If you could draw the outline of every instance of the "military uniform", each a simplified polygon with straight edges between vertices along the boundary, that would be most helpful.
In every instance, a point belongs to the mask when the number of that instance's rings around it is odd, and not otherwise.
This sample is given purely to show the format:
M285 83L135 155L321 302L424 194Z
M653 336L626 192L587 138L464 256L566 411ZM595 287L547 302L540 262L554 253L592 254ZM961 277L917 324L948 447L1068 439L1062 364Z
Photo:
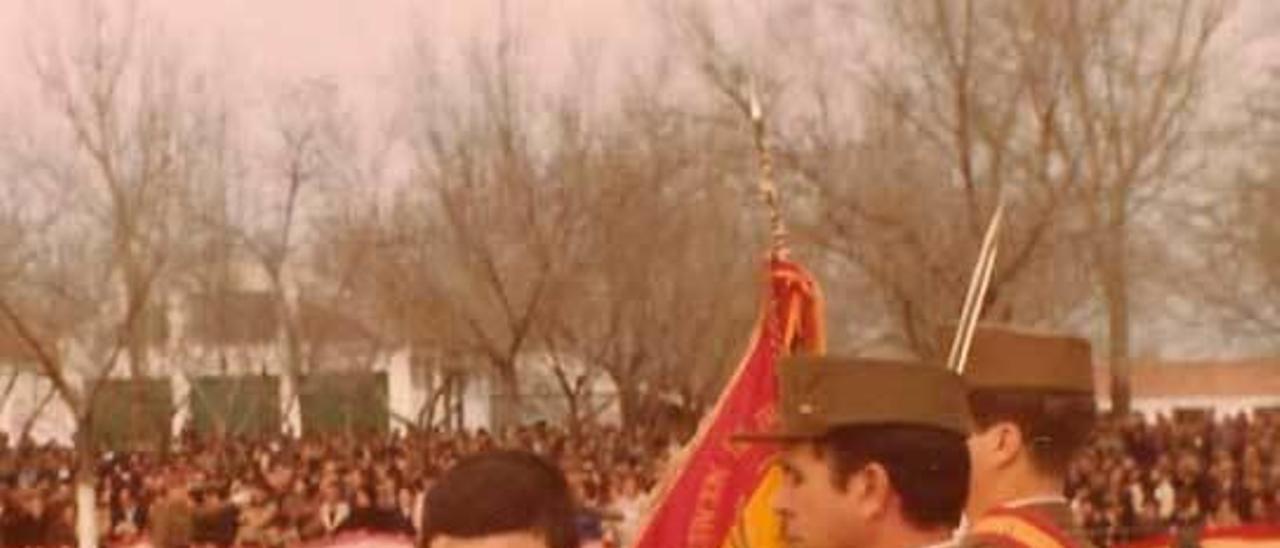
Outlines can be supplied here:
M1051 547L1092 546L1085 531L1081 528L1066 499L1046 497L1042 499L1028 499L1008 502L979 519L966 533L962 545L967 548L1020 546L1041 547Z
M964 377L969 390L998 394L1014 392L1034 397L1057 395L1093 397L1092 355L1089 343L1081 338L992 326L979 326L975 331ZM964 547L1026 547L1043 548L1092 546L1066 499L1059 493L1046 493L1035 496L1001 501L980 517L969 516L971 523L962 534ZM978 478L976 482L999 481L999 478Z
M741 442L799 442L814 441L839 428L855 426L916 427L956 435L958 440L969 433L972 421L968 406L965 388L960 376L939 365L885 360L802 357L788 360L779 365L779 423L777 427L763 431L738 434L735 439ZM947 548L957 546L957 538L940 538L935 544L904 548Z

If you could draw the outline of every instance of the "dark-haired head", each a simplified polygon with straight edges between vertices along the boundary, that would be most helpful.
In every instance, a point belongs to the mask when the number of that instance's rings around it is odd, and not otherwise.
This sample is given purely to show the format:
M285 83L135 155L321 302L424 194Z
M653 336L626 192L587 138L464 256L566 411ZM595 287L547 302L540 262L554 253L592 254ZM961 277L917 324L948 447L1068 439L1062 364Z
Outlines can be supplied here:
M554 465L531 453L515 451L493 451L462 460L435 484L426 498L422 542L424 547L461 546L509 537L520 546L555 548L577 548L579 543L575 528L573 499L564 475Z
M943 534L958 526L967 494L970 469L964 436L957 432L926 426L888 424L837 427L820 438L786 445L780 461L785 483L774 503L792 541L818 546L860 545L886 541L886 532L908 530L929 534Z

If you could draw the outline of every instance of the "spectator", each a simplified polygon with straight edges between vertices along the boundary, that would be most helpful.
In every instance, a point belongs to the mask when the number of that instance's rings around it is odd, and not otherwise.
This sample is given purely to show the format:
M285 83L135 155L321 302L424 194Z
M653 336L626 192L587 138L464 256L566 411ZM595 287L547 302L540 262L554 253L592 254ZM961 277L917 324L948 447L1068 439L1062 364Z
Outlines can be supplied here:
M1089 447L1077 457L1069 473L1067 490L1079 520L1092 529L1089 534L1101 543L1140 538L1175 528L1194 531L1201 527L1224 527L1234 524L1277 523L1272 500L1278 485L1273 470L1280 460L1275 442L1280 423L1274 415L1260 414L1253 418L1234 415L1215 421L1207 414L1185 413L1177 417L1160 416L1152 423L1137 415L1122 420L1104 419L1099 423ZM1123 534L1112 534L1119 520Z
M1208 524L1211 527L1224 528L1231 528L1238 527L1242 524L1242 520L1235 510L1235 506L1229 497L1223 497L1217 501L1217 504L1213 512L1208 518Z
M119 491L110 512L111 520L111 537L118 539L136 538L145 528L147 524L147 510L136 498L131 488L124 487Z
M1153 500L1148 500L1142 506L1137 514L1132 535L1133 539L1142 539L1157 536L1165 532L1168 529L1164 526L1165 520L1159 515L1159 505Z
M335 483L328 483L323 488L324 498L318 510L323 534L329 536L336 534L344 525L346 521L350 516L350 508L343 498L339 486Z
M617 490L613 498L612 511L620 517L615 541L617 544L623 546L629 545L637 531L644 509L645 502L642 498L638 480L634 475L628 474L617 485Z
M170 481L166 495L154 505L151 514L150 538L152 545L158 548L180 548L190 546L194 539L194 513L185 480L179 479Z
M378 529L378 515L374 503L375 498L373 488L366 486L361 486L356 489L352 501L350 515L343 527L343 531L373 531Z
M76 533L75 529L76 519L75 506L70 501L61 503L50 511L50 519L43 542L48 546L69 547L76 545Z
M237 544L266 544L271 535L271 523L276 518L277 509L260 487L249 487L243 492L247 493L248 499L240 513L240 517L238 525Z
M1105 513L1097 508L1090 502L1086 502L1081 506L1080 522L1088 534L1092 543L1098 546L1108 546L1109 529Z
M42 497L34 490L28 489L20 491L19 503L4 535L6 541L12 546L38 546L44 543L46 526L45 503Z
M1158 512L1161 519L1166 521L1172 519L1175 510L1176 492L1170 479L1164 472L1156 471L1156 487L1153 495L1158 507Z
M382 481L375 492L374 508L372 513L373 517L373 530L380 532L411 535L413 531L410 519L401 515L397 490L394 482L388 477Z
M515 449L537 453L561 466L582 510L584 532L624 545L633 538L652 489L666 466L675 437L641 428L632 430L585 426L578 438L544 422L493 433L432 431L394 438L356 435L319 438L203 439L189 432L180 449L169 455L137 451L104 454L97 469L100 532L110 545L150 536L157 505L164 506L178 483L201 486L186 497L194 513L195 540L221 546L252 539L257 542L318 538L350 529L356 497L369 507L360 530L403 535L427 529L422 513L436 477L485 447ZM1102 419L1089 445L1070 465L1066 490L1079 519L1097 529L1089 533L1102 542L1138 539L1179 526L1280 523L1280 421L1263 413L1250 418L1231 416L1218 421L1196 416ZM73 477L74 453L67 448L26 444L0 450L0 541L7 545L50 545L66 532L59 529L74 502Z
M1264 520L1266 523L1275 524L1280 524L1280 488L1277 488L1276 492L1269 500L1269 506L1270 510L1267 514L1268 517Z
M235 542L238 517L238 510L229 500L225 489L216 487L207 491L201 501L201 505L197 512L196 529L197 542L220 547L231 546Z

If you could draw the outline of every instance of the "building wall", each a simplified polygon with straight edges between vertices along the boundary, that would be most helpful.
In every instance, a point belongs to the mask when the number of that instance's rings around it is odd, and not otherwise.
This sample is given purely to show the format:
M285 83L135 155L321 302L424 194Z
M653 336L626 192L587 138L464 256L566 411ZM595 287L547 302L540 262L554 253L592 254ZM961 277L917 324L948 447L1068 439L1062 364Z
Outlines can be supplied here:
M1131 367L1132 405L1135 410L1150 416L1169 413L1176 408L1197 408L1212 409L1219 415L1247 412L1252 409L1280 406L1280 358L1259 358L1226 361L1164 362L1136 362ZM1100 407L1110 410L1109 367L1101 363L1095 373Z
M9 370L0 375L6 384L12 375L17 375L12 389L0 407L0 427L12 442L16 442L28 424L31 440L38 444L54 443L61 445L70 445L74 434L74 416L70 408L56 394L51 398L47 398L53 389L52 383L45 378L32 373L19 373Z
M1224 397L1211 396L1207 397L1194 397L1148 398L1140 399L1133 401L1133 410L1141 413L1150 419L1154 419L1159 416L1172 416L1173 411L1177 409L1212 409L1218 417L1243 413L1248 414L1256 409L1280 407L1280 396ZM1110 409L1109 403L1102 408Z
M155 355L151 363L153 375L167 377L174 404L171 433L177 435L192 421L195 405L192 383L210 377L268 376L280 387L281 417L294 417L289 423L295 432L302 431L301 410L297 404L288 405L288 377L280 372L280 360L273 348L241 348L227 350L228 359L222 361L215 353L190 350L173 355ZM52 389L52 383L42 376L0 365L0 388L15 374L13 387L0 404L0 431L16 442L30 420L29 434L35 443L71 444L75 431L74 414L56 393L42 404ZM401 432L407 428L406 421L415 421L422 405L429 400L434 385L428 380L431 375L414 374L407 349L386 354L373 362L370 371L386 373L388 429ZM491 428L491 383L485 374L473 374L465 383L462 398L463 427L471 429ZM127 379L127 364L122 363L114 369L113 378ZM71 380L78 384L78 378L73 373Z

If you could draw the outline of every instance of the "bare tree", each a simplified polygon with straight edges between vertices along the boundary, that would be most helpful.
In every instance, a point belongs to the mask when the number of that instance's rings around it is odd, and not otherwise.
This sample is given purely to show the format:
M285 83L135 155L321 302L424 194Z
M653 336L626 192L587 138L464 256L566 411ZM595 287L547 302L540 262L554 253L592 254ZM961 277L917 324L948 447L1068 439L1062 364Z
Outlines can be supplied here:
M1171 288L1202 306L1200 316L1225 325L1234 342L1247 344L1272 340L1280 330L1280 310L1275 306L1280 300L1280 225L1272 213L1280 202L1280 164L1275 153L1280 144L1280 75L1274 75L1265 81L1261 89L1254 91L1244 111L1249 117L1240 133L1248 138L1229 141L1245 152L1239 169L1209 174L1213 181L1224 182L1206 199L1186 202L1181 210L1184 222L1194 228L1197 239L1193 240L1191 270L1168 280Z
M327 245L314 245L332 234L324 230L331 214L374 194L358 190L374 189L381 176L382 150L365 142L358 122L335 83L321 79L305 79L285 85L270 102L261 155L240 149L229 151L221 176L208 181L190 209L198 214L198 225L192 233L199 251L193 261L204 266L191 272L192 311L203 315L203 347L213 352L224 373L233 368L243 375L249 365L265 371L278 365L283 389L282 426L295 435L301 434L301 395L309 373L324 364L356 361L366 367L383 354L380 342L359 318L359 310L346 315L334 308L347 305L348 279L337 279L324 263ZM333 329L336 324L347 324L350 330Z
M1084 2L1067 4L1059 35L1065 81L1064 108L1071 115L1054 138L1072 153L1087 203L1085 217L1091 231L1094 262L1107 316L1108 359L1111 363L1112 409L1118 413L1128 413L1130 400L1128 364L1130 358L1132 282L1135 270L1128 262L1135 252L1133 235L1142 229L1143 206L1175 184L1186 167L1203 99L1210 46L1226 15L1228 3L1218 0L1182 0L1168 4L1125 3L1115 6L1100 6Z
M732 137L716 125L707 126L677 101L663 100L663 82L649 77L632 82L622 98L622 111L605 123L597 160L589 163L588 180L609 183L580 186L589 197L583 212L584 220L592 229L581 233L569 256L578 265L569 294L555 298L558 309L549 322L550 335L574 353L605 371L617 388L624 422L635 427L651 422L664 401L694 418L713 400L746 339L757 301L760 230L751 230L753 203L746 200L739 174L750 164L715 151L732 149Z
M256 231L246 229L244 243L268 280L276 315L282 328L283 363L287 389L284 419L296 435L300 435L298 391L302 383L308 361L301 302L299 296L304 280L298 260L298 251L305 197L321 190L320 186L342 181L345 174L350 174L356 151L352 142L355 126L343 111L337 86L328 82L313 80L299 83L285 90L276 100L273 126L274 148L266 163L266 178L280 182L277 210L270 215L275 225Z
M40 223L23 214L20 205L26 193L20 191L21 185L7 186L4 196L0 200L0 295L12 294L21 291L23 283L28 275L37 248L32 241L40 232ZM35 356L29 347L7 322L0 322L0 365L5 371L0 384L0 405L7 405L23 378L33 374ZM19 434L14 441L24 440L46 406L48 398L38 404L19 429ZM49 396L55 395L51 389Z
M386 239L401 247L390 271L404 274L403 280L382 285L412 290L399 303L415 308L416 324L436 327L417 331L422 346L445 349L451 355L472 356L486 364L499 381L501 393L495 394L495 421L499 426L511 424L520 405L517 360L527 349L556 278L568 267L556 257L573 225L564 221L573 202L567 185L547 167L557 148L556 135L542 133L532 85L519 77L518 46L513 31L504 28L492 49L476 44L470 50L465 90L453 91L437 85L416 86L410 97L414 187L391 214L394 235Z
M805 239L846 264L877 299L876 314L888 314L901 345L923 355L937 352L936 327L954 318L980 229L997 199L1006 202L1009 220L991 289L990 315L1021 322L1058 324L1077 320L1095 299L1090 288L1097 287L1107 318L1110 361L1116 363L1117 410L1126 409L1125 366L1129 353L1130 264L1144 249L1132 242L1144 205L1182 179L1190 162L1189 145L1201 107L1207 49L1224 15L1222 1L1184 0L1170 4L1063 2L939 2L874 4L873 10L856 14L883 31L884 47L902 53L862 66L851 78L861 108L855 130L832 125L828 119L832 88L814 88L812 117L789 125L780 142L787 165L811 191L795 205Z
M93 486L95 407L100 391L118 365L126 364L133 377L148 375L148 348L163 339L162 309L157 297L168 271L180 215L178 206L190 174L200 166L203 124L214 107L206 102L204 80L186 71L177 57L164 53L162 39L143 31L142 18L132 11L112 16L104 6L84 4L75 28L66 34L37 37L31 59L40 94L52 117L28 119L28 135L8 158L30 186L38 191L29 207L53 215L49 227L29 233L27 243L40 260L28 262L20 278L0 288L0 318L6 330L24 343L42 375L50 380L59 398L72 410L76 420L75 440L78 453L77 494L80 545L96 545ZM56 120L52 128L44 120Z
M832 122L831 102L842 92L831 82L817 81L812 90L813 112L782 135L779 144L785 165L807 186L797 206L802 240L837 262L826 266L864 287L864 331L887 329L890 344L926 356L938 352L937 326L954 321L980 231L997 200L1004 200L1010 214L992 287L993 314L1024 322L1060 323L1087 298L1087 275L1066 258L1081 250L1078 232L1069 222L1073 171L1060 169L1063 161L1051 138L1058 110L1051 64L1045 63L1045 52L1026 43L1027 36L1037 36L1037 11L1018 3L929 2L924 4L876 3L864 28L881 29L881 47L902 53L882 63L864 63L847 81L855 86L844 94L859 104L857 122L844 127ZM888 318L889 325L877 324L876 317Z

